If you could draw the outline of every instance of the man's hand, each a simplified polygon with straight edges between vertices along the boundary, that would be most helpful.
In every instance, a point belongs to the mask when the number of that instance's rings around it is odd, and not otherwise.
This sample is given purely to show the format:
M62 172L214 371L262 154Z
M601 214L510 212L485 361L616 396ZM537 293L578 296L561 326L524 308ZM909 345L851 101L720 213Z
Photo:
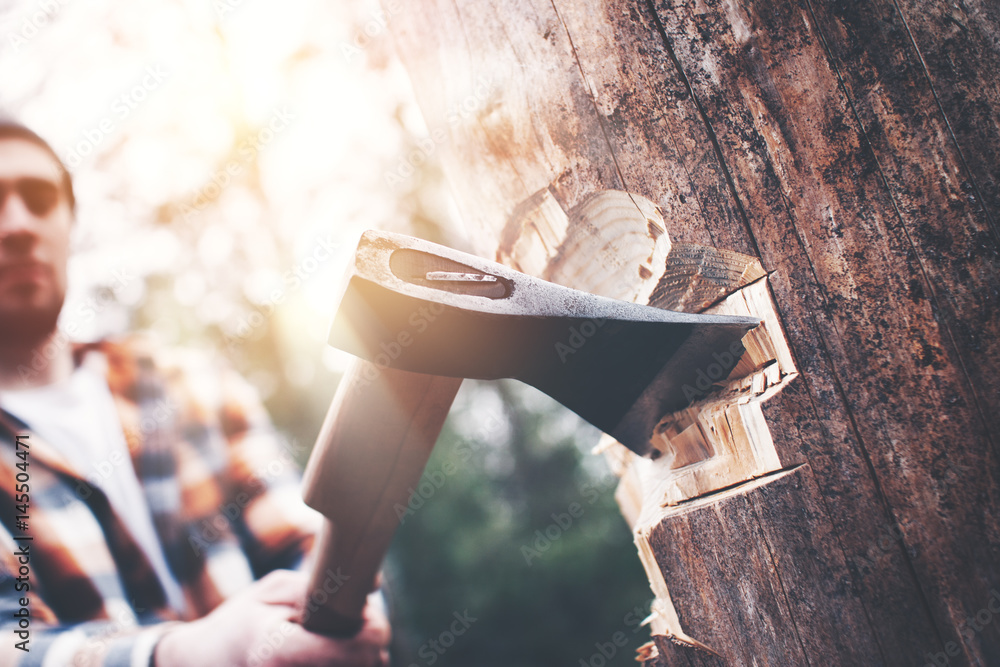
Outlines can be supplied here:
M302 602L306 599L308 575L300 572L276 571L266 576L247 590L225 602L204 618L177 626L162 637L155 650L155 667L209 667L246 665L250 667L284 667L307 666L348 667L383 667L388 665L389 625L380 604L370 599L364 613L364 624L358 635L350 639L334 639L308 632L294 621L300 616Z

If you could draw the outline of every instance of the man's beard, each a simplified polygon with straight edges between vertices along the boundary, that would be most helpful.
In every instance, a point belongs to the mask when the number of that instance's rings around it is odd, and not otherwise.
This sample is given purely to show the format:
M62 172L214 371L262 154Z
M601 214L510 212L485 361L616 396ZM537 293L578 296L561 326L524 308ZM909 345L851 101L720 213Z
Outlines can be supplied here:
M32 309L0 310L0 346L32 347L45 341L56 329L59 315L62 308L64 298L60 297L52 299L50 303Z

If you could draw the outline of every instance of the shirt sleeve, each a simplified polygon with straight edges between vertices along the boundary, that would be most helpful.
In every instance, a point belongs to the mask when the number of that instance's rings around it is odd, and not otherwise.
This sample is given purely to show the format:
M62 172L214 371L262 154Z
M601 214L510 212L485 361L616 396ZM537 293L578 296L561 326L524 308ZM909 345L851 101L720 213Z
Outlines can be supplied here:
M132 616L118 620L101 620L69 625L55 625L50 621L55 617L35 591L18 591L16 574L12 570L7 544L10 540L10 534L1 528L4 558L0 558L0 638L0 667L23 667L75 665L87 665L91 667L147 667L152 664L152 657L155 646L160 637L176 623L165 622L142 626L136 624Z
M221 378L221 396L219 421L227 447L227 463L222 486L228 490L228 502L234 513L240 509L241 539L255 574L258 578L272 569L296 567L311 546L321 520L320 515L305 505L302 499L299 460L305 452L283 439L274 427L255 389L232 369L224 368Z

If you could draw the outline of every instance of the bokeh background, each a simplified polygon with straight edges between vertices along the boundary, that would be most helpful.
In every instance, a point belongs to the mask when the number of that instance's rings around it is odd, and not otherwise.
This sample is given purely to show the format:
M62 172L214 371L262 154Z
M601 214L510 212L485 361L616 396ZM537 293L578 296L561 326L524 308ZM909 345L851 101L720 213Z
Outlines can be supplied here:
M368 228L394 230L462 247L464 235L433 150L415 163L410 156L428 134L393 48L388 18L374 2L300 0L9 0L0 6L0 109L20 118L49 140L73 172L80 209L70 270L71 289L60 325L83 341L135 329L152 331L166 344L201 348L225 356L258 388L282 434L294 443L311 445L348 358L323 344L332 312L331 295L359 233ZM650 594L629 533L612 497L616 481L601 458L590 453L600 433L544 396L515 382L465 383L390 553L385 576L395 630L394 665L569 666L633 665L634 649L649 636L636 622L648 609ZM459 636L449 634L456 614L474 620ZM572 502L584 509L567 527L564 519ZM624 649L609 642L617 631L628 636Z

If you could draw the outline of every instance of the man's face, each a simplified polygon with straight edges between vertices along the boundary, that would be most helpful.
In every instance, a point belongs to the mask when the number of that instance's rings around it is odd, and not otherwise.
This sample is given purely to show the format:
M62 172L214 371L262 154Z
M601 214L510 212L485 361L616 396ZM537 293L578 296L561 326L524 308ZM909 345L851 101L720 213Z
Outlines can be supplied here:
M34 343L54 331L66 292L66 269L69 247L69 237L73 216L66 195L61 186L61 172L54 160L43 148L23 139L0 139L0 269L0 342Z

